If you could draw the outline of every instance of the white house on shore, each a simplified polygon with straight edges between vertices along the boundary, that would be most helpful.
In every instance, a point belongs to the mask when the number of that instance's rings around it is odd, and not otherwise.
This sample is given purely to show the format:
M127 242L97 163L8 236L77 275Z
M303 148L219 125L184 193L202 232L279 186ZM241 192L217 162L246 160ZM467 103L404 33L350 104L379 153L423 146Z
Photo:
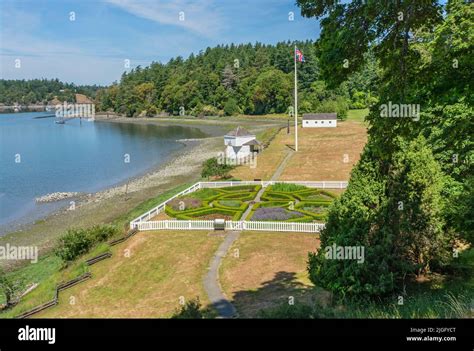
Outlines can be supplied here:
M310 113L308 114L303 114L302 125L303 128L318 128L337 127L337 113Z
M236 129L229 132L224 136L224 143L226 147L225 154L226 158L237 160L251 156L257 151L260 144L256 139L256 135L252 134L239 125Z

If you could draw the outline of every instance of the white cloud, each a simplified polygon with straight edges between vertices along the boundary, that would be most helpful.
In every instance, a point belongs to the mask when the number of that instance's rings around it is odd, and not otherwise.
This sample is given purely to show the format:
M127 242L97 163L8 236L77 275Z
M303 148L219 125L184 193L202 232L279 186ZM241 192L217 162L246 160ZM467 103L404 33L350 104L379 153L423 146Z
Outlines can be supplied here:
M108 3L116 6L136 16L143 18L162 24L182 27L198 34L208 37L217 37L222 30L224 25L224 21L217 8L217 5L211 0L202 0L198 1L184 0L104 0ZM180 20L180 13L184 14L184 20Z

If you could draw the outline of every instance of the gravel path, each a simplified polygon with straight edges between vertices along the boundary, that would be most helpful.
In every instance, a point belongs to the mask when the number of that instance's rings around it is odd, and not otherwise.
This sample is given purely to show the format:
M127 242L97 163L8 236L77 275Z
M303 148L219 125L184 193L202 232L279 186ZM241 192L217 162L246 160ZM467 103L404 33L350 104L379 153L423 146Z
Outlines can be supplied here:
M237 312L235 308L225 295L219 281L219 268L223 258L224 258L232 245L239 237L241 231L232 231L227 233L224 240L213 257L210 264L209 270L203 281L204 288L212 305L218 313L220 318L233 318L237 316ZM280 176L294 152L290 149L288 153L272 175L271 180L277 180ZM255 197L254 201L258 202L265 189L262 187ZM253 206L251 204L242 216L243 220L247 217Z

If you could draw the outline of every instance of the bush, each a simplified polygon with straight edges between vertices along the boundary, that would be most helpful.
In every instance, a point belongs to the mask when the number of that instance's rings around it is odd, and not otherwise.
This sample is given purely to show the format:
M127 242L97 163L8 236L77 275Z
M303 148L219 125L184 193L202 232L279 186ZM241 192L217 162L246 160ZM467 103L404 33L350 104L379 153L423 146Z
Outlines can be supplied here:
M12 279L6 275L6 274L0 266L0 295L4 294L3 295L6 303L6 308L7 308L15 304L19 290L18 284L12 281Z
M345 120L347 117L347 111L349 110L349 106L346 99L342 97L338 97L331 100L325 100L317 105L314 112L321 113L332 113L336 111L338 119Z
M219 110L213 106L211 105L204 105L200 110L198 113L200 116L217 116L219 112Z
M218 159L214 157L209 159L204 162L202 166L201 177L206 178L214 177L218 177L223 178L228 177L228 173L235 167L232 166L227 164L219 163Z
M118 228L112 225L98 225L88 229L88 234L93 242L94 243L98 243L103 242L114 236L114 235L118 233Z
M224 112L226 116L231 116L240 113L240 111L236 101L234 98L229 98L225 104L224 107Z
M66 234L59 238L57 246L55 250L55 255L61 258L63 262L68 262L73 260L77 257L88 252L91 247L92 247L93 243L92 237L89 236L87 230L83 229L69 229Z
M202 311L201 310L201 304L198 297L195 299L186 302L180 309L177 309L171 318L174 319L203 319L204 315Z
M109 225L98 225L91 228L85 229L69 229L66 234L59 238L58 243L54 251L55 255L59 257L64 262L68 262L88 252L94 244L102 242L108 239L117 233L118 231L117 227Z

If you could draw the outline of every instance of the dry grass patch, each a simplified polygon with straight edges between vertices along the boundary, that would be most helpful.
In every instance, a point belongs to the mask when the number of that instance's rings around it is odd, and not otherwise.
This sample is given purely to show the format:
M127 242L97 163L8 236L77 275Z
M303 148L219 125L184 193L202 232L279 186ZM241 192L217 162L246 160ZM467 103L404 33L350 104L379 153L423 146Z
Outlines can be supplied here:
M366 128L362 123L350 121L338 122L337 128L299 128L298 132L299 140L299 151L295 153L289 161L282 174L280 180L347 180L350 178L350 171L360 158L360 155L367 140L367 133ZM291 142L293 135L282 142ZM347 154L347 162L344 162L346 156Z
M179 306L179 299L182 295L187 301L198 296L203 305L207 305L208 301L202 285L202 280L212 256L223 239L217 236L209 236L205 231L159 231L155 232L141 232L124 243L113 247L113 257L91 267L93 278L60 293L60 301L58 305L41 313L36 317L49 318L65 317L70 318L112 318L129 317L133 318L170 317ZM124 257L127 252L131 253L129 257Z
M308 252L316 250L319 246L318 236L314 234L265 232L243 232L224 259L220 269L220 281L225 292L235 305L241 317L255 317L259 310L276 306L282 303L288 302L289 296L294 296L296 302L307 302L316 298L321 298L324 294L313 287L308 278L306 270ZM238 257L234 256L238 251Z
M298 128L299 150L293 154L278 180L297 180L301 181L322 180L349 180L351 168L356 164L367 141L367 130L363 123L355 121L338 122L338 128ZM256 168L251 168L247 165L237 167L231 174L236 178L244 180L262 179L269 180L286 155L290 147L294 148L294 128L291 128L291 133L287 134L286 128L280 131L267 149L258 155ZM347 155L347 162L345 162L345 155Z
M255 168L252 168L248 165L243 165L238 167L230 173L235 178L243 180L252 180L256 179L269 180L281 162L282 162L288 151L287 146L281 140L286 136L286 129L282 129L277 135L267 148L257 155L257 163Z

